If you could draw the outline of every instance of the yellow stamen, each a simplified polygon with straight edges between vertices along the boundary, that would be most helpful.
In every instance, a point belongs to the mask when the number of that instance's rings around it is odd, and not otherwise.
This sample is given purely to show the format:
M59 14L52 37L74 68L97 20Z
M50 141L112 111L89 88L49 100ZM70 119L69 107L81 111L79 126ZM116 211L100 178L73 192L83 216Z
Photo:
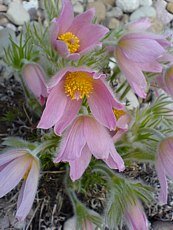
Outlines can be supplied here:
M65 78L64 89L65 87L65 93L73 99L83 99L86 95L86 97L90 97L89 96L93 89L93 80L92 76L88 73L84 72L70 72L72 73L68 73Z
M65 42L68 48L68 50L70 53L74 53L79 50L80 45L79 42L80 44L79 38L72 33L71 32L67 32L63 34L59 36L58 35L58 40L61 40Z
M23 177L24 180L26 180L30 171L31 167L29 167L27 171L25 173Z
M121 110L113 109L114 114L117 120L122 116L126 114L127 113L123 110Z

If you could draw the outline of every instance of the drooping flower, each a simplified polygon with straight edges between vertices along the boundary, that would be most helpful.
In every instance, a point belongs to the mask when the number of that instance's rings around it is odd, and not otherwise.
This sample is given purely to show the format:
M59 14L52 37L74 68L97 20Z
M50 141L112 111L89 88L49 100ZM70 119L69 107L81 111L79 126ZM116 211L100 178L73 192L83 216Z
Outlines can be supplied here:
M109 167L113 169L117 169L120 171L124 171L124 163L122 159L115 149L113 141L111 137L106 128L96 121L93 117L89 116L84 116L84 115L76 118L72 125L66 131L61 143L60 147L60 151L55 161L56 163L61 161L64 162L69 162L70 166L70 178L74 181L80 178L88 166L93 154L96 159L102 159Z
M167 182L166 177L167 176L172 179L173 179L173 137L168 137L159 143L157 154L156 163L156 169L157 173L161 188L160 187L159 201L164 204L168 203L167 202L168 186Z
M166 48L170 46L170 42L166 40L166 36L162 35L158 35L150 33L145 30L148 29L150 25L148 19L143 19L138 22L129 25L128 28L129 29L120 39L115 49L115 56L118 64L122 72L126 78L133 90L140 98L146 98L147 82L143 73L144 72L150 72L157 73L162 72L162 66L159 62L166 53Z
M52 22L51 31L50 29L51 42L53 47L59 54L65 58L76 60L80 58L84 54L96 47L97 45L101 45L100 41L109 30L105 27L101 25L92 24L93 16L94 18L95 13L94 9L90 9L83 13L75 17L74 16L73 8L72 4L70 0L62 0L62 9L59 17L54 19Z
M21 188L18 199L17 206L17 211L16 215L17 219L21 221L25 219L29 212L32 206L35 196L37 190L39 175L40 168L39 164L39 160L28 151L30 150L24 149L12 149L0 155L0 198L7 194L9 192L23 179L22 187Z
M82 67L81 68L73 67L69 67L59 71L50 84L50 92L46 103L46 107L43 113L40 121L37 128L47 129L55 125L54 130L56 134L60 135L63 131L73 120L76 116L81 106L83 98L87 99L90 109L95 118L102 124L112 130L114 130L116 126L116 119L113 112L113 108L118 109L122 109L124 106L117 101L114 97L111 91L104 80L105 75L96 72L90 69Z
M129 203L127 206L127 208L124 215L126 221L129 228L129 230L147 230L149 229L147 217L146 217L145 213L141 204L137 199L134 204Z
M45 98L46 99L48 95L47 91L47 87L45 78L45 74L42 68L38 64L34 63L29 63L31 64L27 64L23 67L22 74L23 78L25 83L30 90L39 101L42 106L45 102Z
M168 69L163 71L161 77L160 75L157 79L158 86L162 89L169 95L173 98L173 66L170 66Z

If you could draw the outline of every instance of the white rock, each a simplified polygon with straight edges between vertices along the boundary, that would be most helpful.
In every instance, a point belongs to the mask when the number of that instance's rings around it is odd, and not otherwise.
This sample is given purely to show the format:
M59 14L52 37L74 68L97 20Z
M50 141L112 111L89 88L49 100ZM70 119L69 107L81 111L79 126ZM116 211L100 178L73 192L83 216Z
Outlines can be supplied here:
M3 28L5 29L0 30L0 45L1 43L0 50L0 57L3 57L4 53L3 49L8 47L10 43L9 39L8 39L10 35L12 38L13 39L15 39L15 32L11 29L7 28Z
M25 1L23 1L23 8L28 11L33 8L38 9L39 5L38 6L38 1L36 0L30 0L29 2Z
M139 7L139 0L117 0L116 3L117 6L123 10L123 12L129 12L129 13L134 11L135 10Z
M123 16L123 12L122 11L119 7L113 7L110 12L109 10L107 13L107 17L111 17L120 18Z
M161 22L165 25L169 23L169 22L173 20L173 14L170 14L166 9L166 7L167 3L165 1L161 0L157 0L156 5L155 3L155 7L157 15L157 16Z
M80 2L76 2L78 3L74 4L73 8L75 13L78 13L79 14L83 12L84 10L83 6Z
M134 12L130 15L130 21L133 21L144 17L148 17L155 18L156 16L156 11L153 7L149 6L144 6L142 7L141 7Z
M152 0L140 0L140 5L143 6L151 6L152 4Z
M18 25L22 25L26 22L29 22L30 20L30 16L28 12L24 9L21 3L15 2L11 2L9 6L9 8L7 12L7 16L11 22L12 21L14 24Z

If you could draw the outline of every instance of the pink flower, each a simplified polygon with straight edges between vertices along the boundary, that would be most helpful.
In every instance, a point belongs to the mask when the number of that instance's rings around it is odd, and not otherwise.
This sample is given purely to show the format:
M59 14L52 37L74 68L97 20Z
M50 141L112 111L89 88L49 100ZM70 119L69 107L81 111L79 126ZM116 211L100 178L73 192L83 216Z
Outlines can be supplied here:
M157 173L161 188L159 196L159 201L164 204L168 203L167 202L168 187L166 177L167 176L173 179L173 137L169 137L160 142L158 149L156 161L156 169Z
M70 166L70 178L74 181L80 178L88 166L91 159L92 154L98 159L102 159L109 167L113 169L117 169L120 171L124 171L124 162L115 149L113 141L106 128L96 121L93 117L89 116L79 116L66 131L61 143L60 148L60 152L54 162L58 162L62 161L65 162L69 162Z
M80 58L84 54L93 49L98 45L101 45L100 41L109 30L105 27L101 25L91 24L94 17L95 13L94 9L90 9L83 13L75 17L74 18L74 14L72 4L70 0L62 0L62 9L59 17L53 20L50 33L52 46L60 55L64 57L72 60L76 60Z
M137 201L133 204L128 203L127 209L125 213L125 219L127 222L129 229L130 230L147 230L149 229L148 225L148 221L144 211L143 210L142 206L139 201L135 200Z
M170 66L168 69L163 71L162 76L159 76L157 79L158 86L161 88L169 95L173 98L173 66Z
M149 20L143 19L138 22L134 22L136 23L129 25L129 31L121 37L116 47L115 52L115 56L118 64L123 74L124 74L133 90L139 97L144 98L146 97L147 83L143 71L156 73L162 71L162 66L159 62L161 59L161 57L165 58L166 50L167 47L170 46L170 42L167 41L163 35L157 35L145 31L149 26Z
M79 68L75 67L69 67L64 69L57 73L53 80L50 84L50 92L47 101L45 110L44 110L40 121L37 128L47 129L55 125L54 130L56 134L61 135L62 131L71 123L76 116L81 106L83 99L87 99L90 109L95 118L102 124L110 129L114 130L116 126L116 119L113 112L113 108L118 109L122 109L124 106L117 101L114 97L111 91L104 80L105 75L96 72L90 69L82 67Z
M24 220L29 212L32 206L35 196L37 189L39 176L39 172L40 168L38 159L32 155L30 154L29 150L25 149L13 149L1 154L0 155L0 198L2 197L9 192L23 179L23 183L19 194L17 205L17 210L16 217L20 220Z
M45 102L45 100L47 97L48 96L46 83L45 79L45 75L43 70L38 64L34 63L30 64L26 64L23 69L22 71L22 75L25 82L27 86L34 95L39 101L42 106Z

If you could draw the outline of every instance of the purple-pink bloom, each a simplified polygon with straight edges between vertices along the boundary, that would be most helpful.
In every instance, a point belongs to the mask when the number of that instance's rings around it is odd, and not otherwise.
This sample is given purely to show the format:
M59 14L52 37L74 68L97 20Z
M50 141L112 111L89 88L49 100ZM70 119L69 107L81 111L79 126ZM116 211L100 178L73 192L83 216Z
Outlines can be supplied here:
M22 74L24 81L27 86L36 98L37 98L41 105L43 105L44 104L46 99L48 95L47 90L47 86L45 78L45 74L42 68L38 64L34 63L29 63L31 64L27 64L23 67Z
M131 203L127 204L127 208L124 215L126 221L129 228L129 230L147 230L149 229L148 222L146 215L141 204L137 199L134 204Z
M163 71L161 77L160 75L157 79L158 86L162 89L169 95L173 98L173 66L170 66L170 67Z
M9 150L2 154L0 154L0 198L7 194L9 192L23 179L22 187L21 188L18 199L17 206L17 211L16 215L17 219L21 221L25 219L29 212L33 204L37 189L38 184L40 167L39 164L39 160L28 151L30 150L24 149L11 149L13 150Z
M90 162L92 155L97 159L101 159L112 169L117 169L120 171L124 171L124 163L122 159L116 150L112 138L106 128L99 123L91 116L86 116L82 115L82 116L77 117L70 127L66 130L64 136L60 145L60 150L58 155L54 162L69 162L70 166L70 178L74 181L80 178L88 166Z
M127 79L130 85L133 90L140 98L146 98L147 82L143 73L144 72L150 72L157 73L162 71L162 66L159 62L163 56L163 61L166 57L165 56L166 52L166 48L170 46L170 42L166 41L166 36L162 35L158 35L145 31L149 26L149 21L143 19L138 22L134 22L136 23L129 25L128 30L120 39L115 49L115 56L118 64L122 72Z
M95 13L94 9L90 9L83 13L75 17L74 16L73 8L72 4L70 0L62 0L62 9L59 17L54 19L53 19L50 31L51 41L53 48L62 56L69 59L74 60L78 59L89 51L95 48L96 46L101 45L100 41L105 35L109 30L105 27L101 25L91 24L94 17Z
M173 137L168 137L159 143L156 160L156 169L157 173L161 188L160 189L159 200L162 204L166 204L167 203L168 187L166 176L167 176L172 179L173 179Z
M95 118L102 124L111 130L115 130L116 126L116 119L113 112L113 108L118 109L124 108L124 106L114 98L113 93L106 83L104 74L98 73L88 68L82 67L79 68L75 67L67 67L56 74L49 86L49 90L50 92L40 121L38 125L38 128L48 129L55 125L54 130L57 135L61 135L65 128L73 121L77 114L81 106L83 99L87 99L90 109Z

